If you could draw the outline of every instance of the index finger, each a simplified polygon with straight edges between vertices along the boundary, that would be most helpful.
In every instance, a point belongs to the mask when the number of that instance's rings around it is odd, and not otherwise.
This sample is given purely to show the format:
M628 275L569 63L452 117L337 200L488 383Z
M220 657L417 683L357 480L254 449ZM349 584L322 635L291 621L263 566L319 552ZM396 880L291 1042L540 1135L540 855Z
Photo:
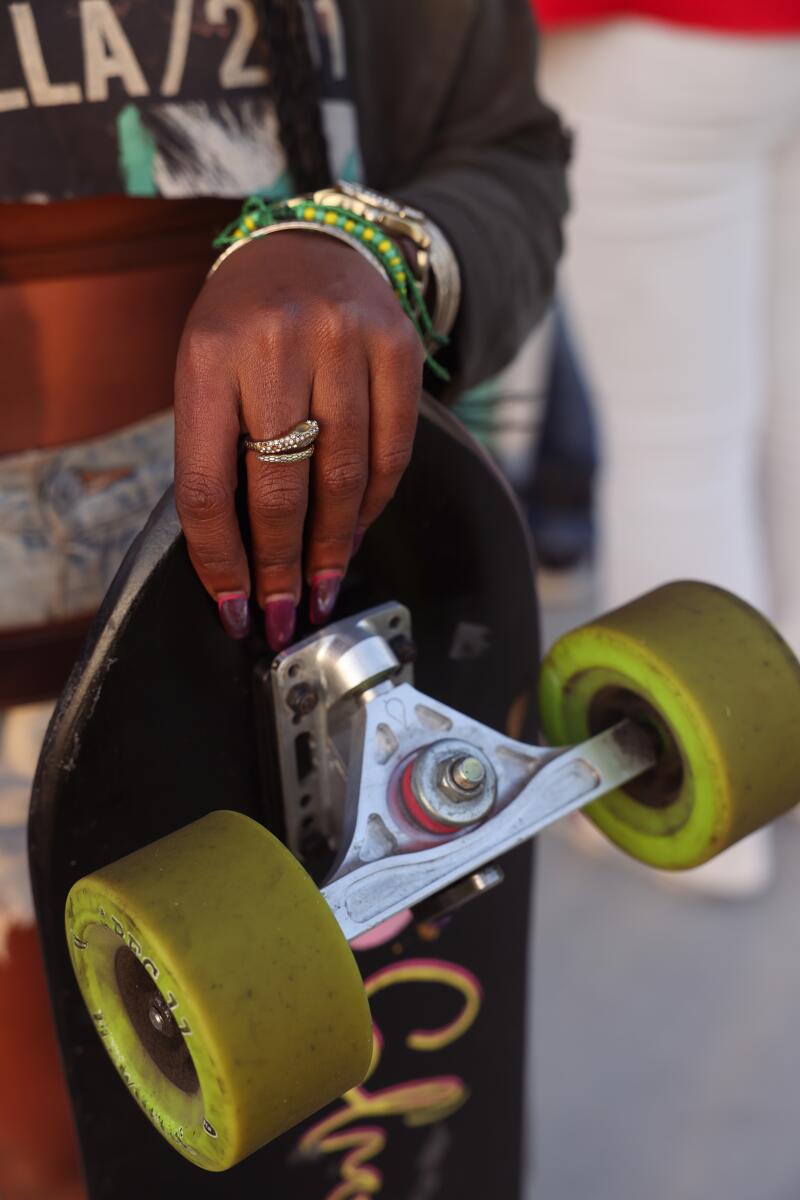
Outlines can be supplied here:
M218 604L223 625L232 636L243 636L248 631L247 600L250 590L249 569L235 511L237 476L237 447L240 430L238 389L209 340L188 337L181 343L175 379L175 495L177 511L186 537L190 558L202 584Z

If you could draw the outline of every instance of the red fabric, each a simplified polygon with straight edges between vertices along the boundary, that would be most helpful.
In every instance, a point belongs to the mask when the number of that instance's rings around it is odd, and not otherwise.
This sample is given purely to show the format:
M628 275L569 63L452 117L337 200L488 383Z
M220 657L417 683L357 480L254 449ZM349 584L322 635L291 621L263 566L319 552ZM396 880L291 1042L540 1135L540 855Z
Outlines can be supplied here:
M769 35L800 34L800 3L796 0L640 0L531 0L540 27L545 29L615 17L653 17L679 24L730 33Z
M87 1200L81 1183L71 1113L53 1026L43 966L36 933L33 927L14 926L10 931L7 957L0 957L0 1196L5 1200Z

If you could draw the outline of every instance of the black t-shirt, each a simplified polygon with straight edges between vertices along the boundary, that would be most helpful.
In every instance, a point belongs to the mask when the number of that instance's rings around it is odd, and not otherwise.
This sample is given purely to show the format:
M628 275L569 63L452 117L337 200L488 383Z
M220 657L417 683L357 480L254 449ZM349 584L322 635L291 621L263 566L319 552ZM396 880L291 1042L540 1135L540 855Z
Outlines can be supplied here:
M43 201L115 194L171 197L240 196L257 192L276 197L293 193L269 90L259 6L254 0L26 0L4 6L0 13L0 199L7 201ZM309 0L305 5L310 45L320 75L324 119L333 170L338 177L354 180L360 176L356 115L350 89L342 25L336 0Z

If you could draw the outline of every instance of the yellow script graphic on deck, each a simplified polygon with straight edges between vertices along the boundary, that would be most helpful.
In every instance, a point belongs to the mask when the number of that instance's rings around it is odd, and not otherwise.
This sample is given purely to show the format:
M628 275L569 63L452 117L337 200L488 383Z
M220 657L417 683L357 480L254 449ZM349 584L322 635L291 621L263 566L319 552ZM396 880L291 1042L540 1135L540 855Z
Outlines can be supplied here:
M390 1134L381 1122L391 1117L400 1117L406 1126L429 1125L452 1114L468 1100L469 1089L462 1079L453 1075L442 1075L393 1085L371 1092L363 1085L352 1089L342 1097L341 1106L306 1131L297 1147L303 1156L342 1154L338 1184L324 1200L366 1200L382 1191L383 1173L371 1163L385 1147ZM409 1049L422 1052L434 1052L454 1043L472 1026L480 1010L483 991L476 977L462 966L436 959L410 959L381 969L364 982L369 999L382 991L405 984L433 984L453 989L461 995L463 1003L455 1019L438 1030L413 1030L404 1040ZM366 1082L372 1077L381 1059L383 1040L379 1027L373 1024L373 1055Z

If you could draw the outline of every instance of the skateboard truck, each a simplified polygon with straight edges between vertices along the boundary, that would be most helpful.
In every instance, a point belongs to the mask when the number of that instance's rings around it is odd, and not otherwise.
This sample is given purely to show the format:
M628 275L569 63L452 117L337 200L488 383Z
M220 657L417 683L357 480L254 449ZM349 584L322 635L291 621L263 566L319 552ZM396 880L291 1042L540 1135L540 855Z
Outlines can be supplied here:
M374 1059L372 1018L362 974L349 945L396 915L439 916L500 881L499 858L569 812L591 804L590 817L622 850L661 869L690 869L793 805L800 762L796 725L800 702L800 664L761 615L720 589L689 582L667 585L566 635L549 650L539 671L540 719L553 748L533 746L507 736L419 691L414 685L412 627L407 609L390 603L327 627L257 670L258 687L269 682L288 847L268 827L239 810L217 809L73 883L65 905L69 953L88 1012L123 1080L157 1129L186 1157L209 1170L224 1170L363 1081ZM321 868L316 880L298 860Z
M271 677L288 846L299 857L320 838L339 851L321 891L349 941L405 910L425 904L424 915L441 915L501 881L502 873L493 861L569 813L636 778L655 765L658 751L648 730L626 719L577 746L556 749L529 745L506 736L421 693L413 685L410 613L402 605L390 603L329 626L275 658ZM404 649L402 663L391 643Z

